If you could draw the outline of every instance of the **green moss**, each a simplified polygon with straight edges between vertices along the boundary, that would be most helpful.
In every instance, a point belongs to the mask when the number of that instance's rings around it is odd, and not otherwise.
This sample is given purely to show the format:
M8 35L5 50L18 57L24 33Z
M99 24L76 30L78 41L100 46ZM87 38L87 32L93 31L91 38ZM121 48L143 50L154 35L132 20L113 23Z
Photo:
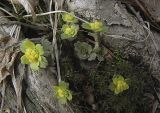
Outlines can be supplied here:
M143 95L147 92L146 89L150 89L150 85L151 83L149 78L149 74L144 66L138 66L127 60L124 60L121 56L117 54L114 60L110 61L111 60L104 60L106 61L99 63L101 64L97 64L98 66L93 69L86 70L81 67L76 67L75 65L81 64L81 60L77 61L74 56L72 57L65 57L65 62L62 62L63 79L71 84L71 88L74 92L74 97L73 102L77 107L77 109L81 109L81 113L87 113L94 112L91 107L86 101L84 89L88 86L94 89L95 104L97 105L97 111L104 113L104 112L111 113L122 113L120 112L127 113L133 112L140 113L147 113L149 109L148 104L147 98ZM127 81L129 85L129 89L124 91L116 96L109 88L109 85L112 81L112 79L115 74L119 74L124 76L122 77L129 79L129 81ZM86 109L82 108L85 107ZM77 106L82 106L80 107Z

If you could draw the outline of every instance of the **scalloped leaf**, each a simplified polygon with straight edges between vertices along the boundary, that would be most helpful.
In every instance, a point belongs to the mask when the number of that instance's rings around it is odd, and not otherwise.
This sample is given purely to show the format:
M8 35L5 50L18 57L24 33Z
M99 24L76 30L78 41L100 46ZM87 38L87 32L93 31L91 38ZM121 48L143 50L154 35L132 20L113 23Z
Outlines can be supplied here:
M21 50L24 54L26 50L27 49L29 48L34 49L35 48L35 44L31 41L29 39L25 39L22 43L20 47Z

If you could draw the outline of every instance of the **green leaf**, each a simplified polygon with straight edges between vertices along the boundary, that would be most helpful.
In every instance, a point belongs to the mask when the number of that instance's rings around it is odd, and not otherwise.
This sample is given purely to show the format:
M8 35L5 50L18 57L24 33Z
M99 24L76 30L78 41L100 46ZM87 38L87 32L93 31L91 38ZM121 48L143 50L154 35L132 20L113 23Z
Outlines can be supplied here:
M125 82L123 85L123 88L124 90L129 89L129 85Z
M114 92L115 94L119 94L121 91L116 88L115 88Z
M62 27L62 31L65 31L69 26L70 25L64 24Z
M101 62L102 61L104 61L104 57L101 55L97 55L97 59Z
M47 57L53 53L54 53L53 47L52 44L47 38L43 37L41 41L42 47L43 45L44 52L44 56L48 56Z
M86 29L90 30L91 29L89 24L87 23L83 23L82 26L85 30Z
M59 102L62 104L66 104L67 103L67 99L63 98L58 100L60 101Z
M53 86L53 88L56 92L58 90L59 86Z
M93 49L92 50L92 46L85 42L81 42L79 41L74 44L74 48L78 57L81 59L86 60L84 59L88 59Z
M95 60L97 56L97 54L95 53L91 53L88 59L90 61Z
M102 26L101 28L94 30L94 32L106 32L106 31L105 27Z
M36 50L38 51L39 55L43 55L44 53L43 46L40 44L36 44Z
M108 30L108 29L105 25L103 28L102 26L101 32L107 32Z
M72 100L72 95L70 91L68 91L68 95L67 98L69 101Z
M33 71L35 71L39 70L39 62L35 63L31 63L30 66Z
M25 39L22 43L20 47L21 51L24 53L25 53L26 49L30 49L28 48L33 49L35 48L35 44L31 41L27 39Z
M113 79L113 83L116 84L117 84L118 81L124 81L125 80L123 76L119 75L117 77L116 75Z
M62 33L61 36L61 38L62 40L72 38L72 36Z
M42 59L40 63L40 67L42 68L46 68L48 64L48 63L47 59L43 56L41 56Z
M64 89L68 89L69 88L69 84L63 81L62 80L59 84L60 87Z
M77 33L79 29L79 25L73 25L73 30L74 28L75 32L73 36L77 35Z
M112 79L114 84L117 84L118 80L118 78L117 77L113 77L113 79Z
M109 86L109 88L112 92L113 90L114 92L115 86L112 82Z
M24 64L29 64L30 63L28 59L27 59L25 55L24 54L21 58L21 63Z

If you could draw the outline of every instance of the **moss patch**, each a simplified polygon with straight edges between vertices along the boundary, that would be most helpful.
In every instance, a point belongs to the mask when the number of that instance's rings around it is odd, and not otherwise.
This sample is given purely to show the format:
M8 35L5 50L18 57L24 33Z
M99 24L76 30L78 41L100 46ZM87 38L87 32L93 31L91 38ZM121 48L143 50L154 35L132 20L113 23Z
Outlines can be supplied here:
M106 60L102 62L94 61L95 62L83 61L76 58L72 49L67 49L68 51L61 60L62 76L64 80L70 83L70 87L73 92L74 92L73 101L71 104L75 111L75 112L86 113L97 113L95 112L104 113L145 113L149 112L150 107L149 106L149 100L145 95L146 93L150 93L152 92L150 74L149 76L148 68L143 65L138 65L133 63L133 62L126 60L123 59L119 54L115 54L115 58L111 60L104 59ZM109 85L112 81L113 76L118 74L121 75L128 79L129 85L129 89L117 95L116 95L109 89ZM79 109L80 111L77 110Z

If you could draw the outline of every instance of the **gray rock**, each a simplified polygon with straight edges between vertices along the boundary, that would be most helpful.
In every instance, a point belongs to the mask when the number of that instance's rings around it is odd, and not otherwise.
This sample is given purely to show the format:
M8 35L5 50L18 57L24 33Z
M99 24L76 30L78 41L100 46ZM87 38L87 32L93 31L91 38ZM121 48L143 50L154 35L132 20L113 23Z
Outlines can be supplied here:
M119 48L126 56L130 56L130 55L135 57L139 56L142 57L142 62L149 64L152 70L152 75L160 81L160 57L159 59L160 53L160 38L160 34L154 31L150 31L150 29L143 23L139 22L137 18L129 13L128 11L127 13L126 7L122 4L121 3L114 0L82 0L72 0L70 3L68 0L68 9L75 12L83 17L83 18L88 19L99 19L104 21L109 28L108 32L104 37L104 41L108 42L111 46L115 48Z

